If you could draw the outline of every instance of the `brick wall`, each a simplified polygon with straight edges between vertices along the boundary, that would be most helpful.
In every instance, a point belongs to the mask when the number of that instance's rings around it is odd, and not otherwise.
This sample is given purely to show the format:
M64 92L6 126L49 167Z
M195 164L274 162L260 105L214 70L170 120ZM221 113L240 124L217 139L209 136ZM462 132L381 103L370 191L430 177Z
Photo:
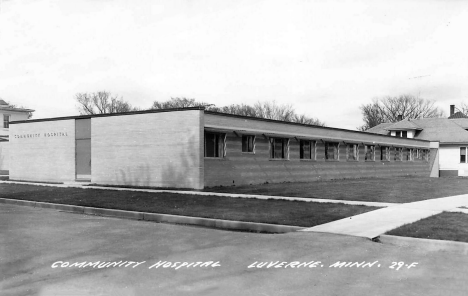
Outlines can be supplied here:
M91 152L92 162L91 171L93 183L104 184L161 187L190 188L203 188L203 129L202 125L203 111L199 110L140 114L105 117L96 117L91 119Z
M347 161L346 144L340 143L340 159L336 161L325 160L325 146L321 141L317 141L316 152L316 161L306 160L300 160L299 141L293 138L290 139L290 154L289 160L269 160L269 141L263 136L256 135L255 154L242 152L242 144L241 137L232 132L228 132L226 141L226 157L217 159L213 158L205 158L205 186L208 187L221 185L225 186L247 184L290 182L303 182L327 179L357 178L366 177L384 177L414 175L419 176L430 176L430 163L426 161L394 161L394 153L390 161L380 161L380 147L376 149L376 161L364 161L365 153L362 144L359 149L359 161Z

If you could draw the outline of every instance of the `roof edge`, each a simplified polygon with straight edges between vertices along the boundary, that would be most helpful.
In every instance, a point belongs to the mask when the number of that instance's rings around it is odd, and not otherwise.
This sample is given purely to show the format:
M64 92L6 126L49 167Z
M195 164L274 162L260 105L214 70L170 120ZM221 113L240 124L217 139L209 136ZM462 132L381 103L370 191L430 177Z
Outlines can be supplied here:
M27 120L13 121L8 124L32 123L33 122L56 121L62 120L79 119L85 119L99 117L121 116L130 115L144 114L151 113L157 113L168 112L181 111L200 110L204 110L204 107L189 107L185 108L180 108L158 109L146 110L140 111L136 111L117 113L96 114L88 115L84 115L70 116L50 118L46 118Z
M320 128L324 129L349 132L361 134L373 134L385 137L394 138L396 138L393 136L380 134L367 132L365 131L359 131L346 129L322 126L307 124L293 122L289 122L278 120L268 119L241 115L231 114L205 110L206 115L207 114L211 114L215 115L231 117L240 118L270 122L285 124L301 126L310 127ZM430 142L432 141L419 139L410 138L406 138L406 139L416 141L426 142Z

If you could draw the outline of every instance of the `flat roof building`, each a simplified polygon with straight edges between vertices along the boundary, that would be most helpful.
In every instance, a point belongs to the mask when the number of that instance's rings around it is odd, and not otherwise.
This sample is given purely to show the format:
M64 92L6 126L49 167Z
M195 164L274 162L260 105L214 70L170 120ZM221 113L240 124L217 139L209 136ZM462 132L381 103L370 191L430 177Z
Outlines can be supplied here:
M438 176L438 163L435 159L438 145L425 140L392 137L385 135L227 114L208 111L201 107L191 108L142 111L135 112L30 120L10 123L11 159L10 180L20 180L54 182L89 181L96 184L201 189L205 187L263 183L302 182L326 179L403 176Z

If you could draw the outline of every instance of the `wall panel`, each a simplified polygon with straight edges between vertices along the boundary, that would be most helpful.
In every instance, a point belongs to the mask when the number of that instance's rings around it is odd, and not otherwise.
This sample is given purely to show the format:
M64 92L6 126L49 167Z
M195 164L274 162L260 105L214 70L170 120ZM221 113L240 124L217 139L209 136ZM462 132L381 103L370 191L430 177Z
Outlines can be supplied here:
M202 125L203 111L199 110L183 111L139 114L107 117L95 117L91 119L92 161L92 182L101 184L185 188L203 188L203 130Z
M10 124L10 179L17 180L56 182L72 181L75 180L75 119L63 120Z

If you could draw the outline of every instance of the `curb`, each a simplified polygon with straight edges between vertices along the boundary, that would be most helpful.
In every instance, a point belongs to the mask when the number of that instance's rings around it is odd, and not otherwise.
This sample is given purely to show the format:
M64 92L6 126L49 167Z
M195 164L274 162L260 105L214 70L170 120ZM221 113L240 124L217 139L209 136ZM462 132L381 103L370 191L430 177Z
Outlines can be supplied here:
M305 227L260 223L237 221L216 219L195 217L153 213L120 210L100 208L80 206L30 201L0 198L0 204L6 204L26 206L53 209L61 211L84 214L110 217L157 222L176 224L196 225L205 227L258 232L277 233L284 233L297 231L305 228Z
M379 238L380 243L389 244L402 247L412 247L424 249L426 251L439 251L456 252L465 254L468 254L468 243L452 241L448 241L429 239L425 239L409 237L405 237L389 235L381 235Z

